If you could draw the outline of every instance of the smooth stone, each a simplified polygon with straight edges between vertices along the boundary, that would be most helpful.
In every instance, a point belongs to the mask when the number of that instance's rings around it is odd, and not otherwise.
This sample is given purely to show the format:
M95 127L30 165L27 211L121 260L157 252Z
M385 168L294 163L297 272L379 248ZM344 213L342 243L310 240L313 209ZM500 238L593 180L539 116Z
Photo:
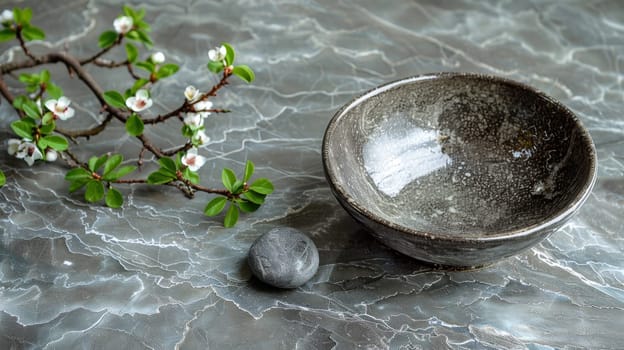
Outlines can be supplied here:
M251 246L248 257L248 263L253 274L262 281L270 285L281 288L295 288L302 285L312 278L318 270L319 262L319 256L318 251L313 241L299 230L287 227L281 227L272 230L258 238Z

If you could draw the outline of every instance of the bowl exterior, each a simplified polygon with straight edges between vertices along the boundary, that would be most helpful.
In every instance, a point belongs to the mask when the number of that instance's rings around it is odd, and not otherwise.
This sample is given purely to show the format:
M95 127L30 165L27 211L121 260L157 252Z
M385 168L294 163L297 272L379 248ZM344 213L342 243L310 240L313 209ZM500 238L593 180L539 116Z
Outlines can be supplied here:
M341 198L337 196L340 203L352 217L366 228L368 233L385 245L403 254L424 262L451 267L475 268L490 264L519 253L537 244L549 236L562 226L573 214L549 226L524 234L502 239L482 240L449 240L425 234L417 235L397 230L389 226L384 225L361 214Z

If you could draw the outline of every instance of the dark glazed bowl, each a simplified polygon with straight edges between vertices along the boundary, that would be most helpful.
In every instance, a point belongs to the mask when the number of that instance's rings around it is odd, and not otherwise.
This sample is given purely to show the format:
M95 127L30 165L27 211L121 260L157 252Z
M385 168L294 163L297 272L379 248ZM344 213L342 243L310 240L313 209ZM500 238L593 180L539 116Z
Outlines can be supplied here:
M353 100L338 111L329 124L324 136L322 153L325 173L332 190L342 206L374 236L389 247L417 259L440 265L470 267L481 266L518 253L538 243L564 224L579 208L590 194L596 178L596 159L594 146L590 136L573 112L555 100L526 85L502 78L477 74L439 73L409 78L378 87Z

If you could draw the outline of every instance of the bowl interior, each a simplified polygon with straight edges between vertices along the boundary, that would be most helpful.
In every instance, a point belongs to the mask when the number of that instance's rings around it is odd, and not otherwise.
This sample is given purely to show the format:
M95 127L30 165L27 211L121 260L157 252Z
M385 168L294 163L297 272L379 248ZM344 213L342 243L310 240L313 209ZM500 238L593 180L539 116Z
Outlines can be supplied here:
M443 74L413 78L383 86L364 95L342 109L330 123L324 141L324 159L327 173L337 193L363 214L412 231L479 237L495 235L539 224L558 215L574 204L592 179L595 165L591 139L573 114L566 108L544 95L524 85L501 79L477 75Z

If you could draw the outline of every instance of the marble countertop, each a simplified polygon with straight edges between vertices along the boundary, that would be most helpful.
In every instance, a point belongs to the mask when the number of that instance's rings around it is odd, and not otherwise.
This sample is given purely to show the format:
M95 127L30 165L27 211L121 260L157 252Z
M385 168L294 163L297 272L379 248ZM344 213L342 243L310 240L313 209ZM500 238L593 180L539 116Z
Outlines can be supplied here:
M156 111L178 106L185 85L210 86L216 81L206 70L207 51L223 40L237 47L238 61L254 67L257 81L250 85L233 82L214 102L234 112L209 119L207 126L212 141L203 151L210 163L200 170L201 178L218 180L222 166L241 170L246 158L256 162L257 174L274 180L276 191L256 214L243 216L235 229L224 229L219 219L201 215L209 195L189 200L175 190L135 185L121 188L127 200L121 210L86 204L79 193L70 195L63 177L67 167L61 162L30 167L6 153L6 143L0 144L0 168L7 174L7 184L0 189L0 349L271 349L566 348L621 348L624 343L624 152L624 9L620 1L477 1L269 0L177 2L157 0L129 2L145 8L157 49L182 66L179 73L154 89ZM320 152L324 128L337 109L353 97L377 85L408 76L437 71L470 71L500 75L533 85L560 100L578 114L591 133L597 148L599 177L593 193L581 211L564 228L531 250L481 270L458 272L438 271L387 249L373 239L337 204L324 178ZM255 238L276 226L292 226L308 234L320 249L320 269L310 282L295 290L271 289L252 279L244 257ZM112 19L120 13L122 2L85 0L8 1L1 7L32 6L35 23L47 31L46 42L31 45L35 53L66 47L79 55L95 52L98 34L112 27ZM74 126L92 125L100 118L97 101L59 66L48 66L78 110ZM106 136L96 136L80 150L82 157L102 150L122 153L136 161L140 143L124 134L122 125L116 122ZM126 88L126 72L89 68L105 89ZM4 100L0 105L0 139L7 139L14 112ZM180 125L149 132L163 146L173 145ZM13 43L0 44L0 63L21 58ZM8 80L12 90L20 85L13 79Z

